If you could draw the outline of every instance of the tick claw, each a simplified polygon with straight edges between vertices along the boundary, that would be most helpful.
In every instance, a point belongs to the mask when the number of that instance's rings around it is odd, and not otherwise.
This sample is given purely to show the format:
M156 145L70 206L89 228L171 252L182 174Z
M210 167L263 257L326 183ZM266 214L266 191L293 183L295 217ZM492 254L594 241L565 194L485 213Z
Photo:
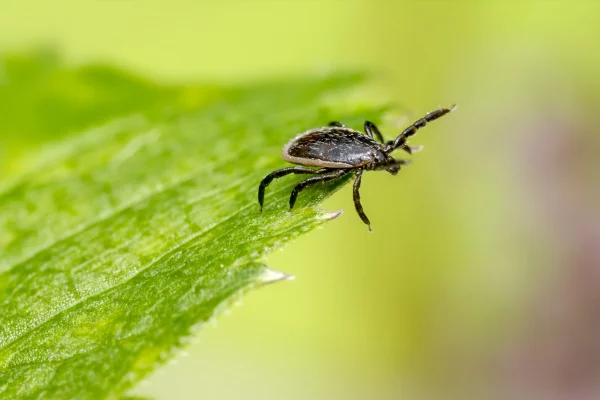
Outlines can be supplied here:
M412 154L412 148L410 146L406 145L401 145L400 148L401 149L409 154L413 155Z

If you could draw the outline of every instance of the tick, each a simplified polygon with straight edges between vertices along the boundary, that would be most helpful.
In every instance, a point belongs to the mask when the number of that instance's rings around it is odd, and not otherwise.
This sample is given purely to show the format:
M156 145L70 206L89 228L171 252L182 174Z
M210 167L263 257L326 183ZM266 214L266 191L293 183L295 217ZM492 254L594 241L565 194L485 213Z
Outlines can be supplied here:
M291 174L309 174L316 175L298 183L293 189L289 201L290 210L292 209L300 192L306 188L317 183L335 180L351 173L355 173L355 179L353 187L353 198L356 211L364 223L371 229L370 222L361 205L359 192L363 171L369 170L386 171L393 175L397 174L403 165L409 164L410 160L395 159L389 154L399 149L411 154L421 148L407 145L407 140L428 123L437 119L454 110L455 106L448 108L443 108L430 112L407 128L394 140L385 142L378 128L372 122L366 121L364 125L365 133L350 128L339 122L332 122L326 127L314 128L298 135L287 143L282 150L282 158L288 162L301 165L277 170L266 176L259 185L258 196L261 212L263 208L265 189L273 180Z

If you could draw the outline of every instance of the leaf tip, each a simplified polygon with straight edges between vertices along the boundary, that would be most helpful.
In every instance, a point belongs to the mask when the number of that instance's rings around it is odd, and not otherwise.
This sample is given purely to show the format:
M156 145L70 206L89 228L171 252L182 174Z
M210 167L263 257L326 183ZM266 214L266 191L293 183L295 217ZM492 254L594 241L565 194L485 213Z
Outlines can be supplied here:
M344 211L342 208L341 210L330 212L325 212L321 215L321 219L324 221L330 221L335 219L339 217Z
M284 273L279 271L266 268L262 274L258 278L258 282L261 284L269 284L281 281L290 280L294 280L295 276Z

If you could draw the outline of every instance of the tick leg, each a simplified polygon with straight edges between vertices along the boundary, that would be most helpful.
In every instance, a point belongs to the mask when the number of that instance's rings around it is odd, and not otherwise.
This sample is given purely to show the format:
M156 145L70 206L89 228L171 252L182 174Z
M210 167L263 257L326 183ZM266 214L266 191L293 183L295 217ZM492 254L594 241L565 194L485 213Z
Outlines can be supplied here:
M412 155L413 154L422 150L424 145L410 146L406 144L403 144L398 147L399 148Z
M335 127L345 127L347 126L342 123L337 121L333 121L329 123L328 126Z
M365 121L364 126L365 131L367 135L371 138L375 137L382 143L384 143L384 140L379 130L375 124L369 121Z
M319 176L312 177L305 180L296 185L292 190L289 202L290 210L292 209L296 201L296 199L300 191L301 191L307 187L315 184L321 182L325 182L333 180L339 178L348 173L348 170L340 169L336 170L328 169L329 173L325 173Z
M327 172L331 170L325 168L317 170L312 169L304 167L297 166L295 167L290 167L277 170L271 173L264 178L261 182L259 186L258 195L258 199L260 206L261 213L263 207L265 190L268 185L275 179L285 176L289 174L322 174Z
M437 110L430 112L407 128L393 141L386 142L386 144L390 152L398 148L401 148L407 152L411 153L417 149L415 149L405 145L408 138L412 136L421 128L425 127L427 123L431 122L447 114L455 109L455 104L451 108L441 108Z
M370 222L368 218L364 212L360 200L360 196L359 189L361 184L362 172L362 168L355 171L356 176L353 187L353 197L356 210L361 219L364 223L368 225L369 232L371 228Z

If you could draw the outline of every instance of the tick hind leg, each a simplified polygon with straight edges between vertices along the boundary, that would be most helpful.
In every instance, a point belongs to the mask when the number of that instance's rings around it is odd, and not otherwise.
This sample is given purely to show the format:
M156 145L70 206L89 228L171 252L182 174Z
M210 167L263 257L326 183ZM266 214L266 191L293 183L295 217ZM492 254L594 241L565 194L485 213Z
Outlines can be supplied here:
M333 180L339 178L348 173L348 170L340 169L325 169L327 173L324 173L318 176L312 177L305 180L296 185L293 189L291 193L289 201L290 209L292 209L296 201L299 192L307 187L315 184L321 182L325 182Z
M264 200L265 190L268 185L275 179L285 176L289 174L322 174L331 170L324 168L317 170L312 169L304 167L297 166L295 167L290 167L277 170L271 173L264 178L261 182L259 186L258 195L258 199L260 206L261 213L262 212Z
M360 195L359 191L361 183L362 174L363 170L359 169L355 171L356 176L353 187L353 198L356 210L361 219L368 227L369 231L371 231L371 227L370 222L364 211L360 201Z

